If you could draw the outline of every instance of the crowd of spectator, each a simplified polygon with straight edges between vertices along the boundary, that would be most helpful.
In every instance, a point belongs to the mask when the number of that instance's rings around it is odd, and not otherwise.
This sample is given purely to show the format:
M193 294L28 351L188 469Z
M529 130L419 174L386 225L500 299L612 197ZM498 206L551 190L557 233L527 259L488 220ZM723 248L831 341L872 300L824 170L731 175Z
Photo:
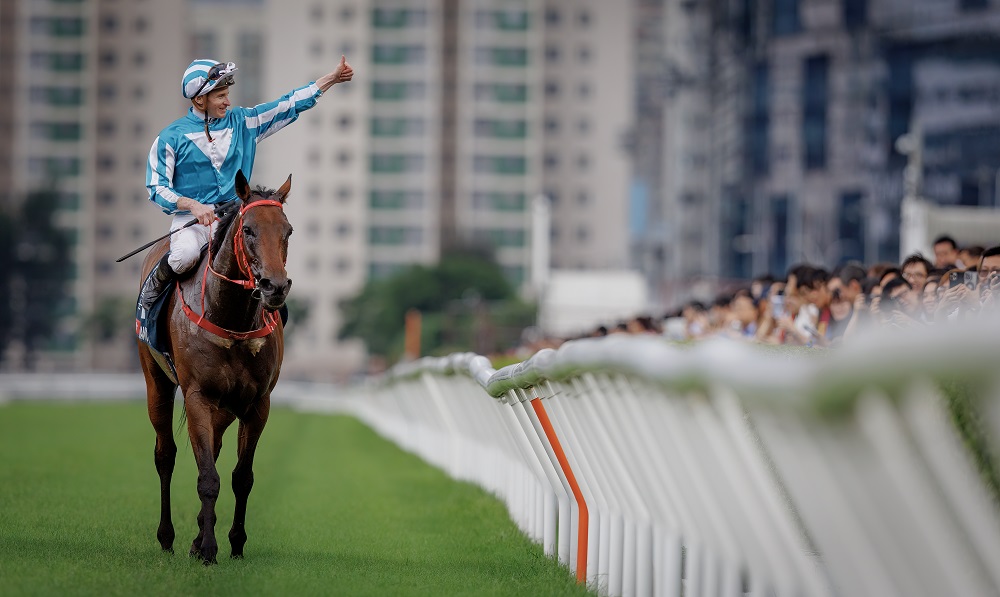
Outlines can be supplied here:
M976 318L1000 305L1000 247L960 246L949 235L935 239L933 261L920 254L909 255L900 263L877 263L866 267L862 263L850 262L829 270L817 265L804 263L792 266L783 277L764 275L745 285L720 294L710 303L693 300L661 318L642 316L596 328L583 336L600 336L618 333L663 335L672 340L682 341L721 336L763 343L815 347L830 346L873 326L896 327L931 326L966 318ZM559 345L562 340L540 339L532 349Z
M760 276L746 286L721 295L709 304L692 301L664 318L662 332L676 341L722 335L771 344L787 344L803 346L829 346L872 326L906 327L938 325L958 319L978 317L997 306L996 290L1000 285L1000 247L959 246L952 237L942 236L935 240L933 262L920 254L908 255L900 264L879 263L866 267L859 263L846 263L830 271L816 265L800 264L791 267L784 277Z

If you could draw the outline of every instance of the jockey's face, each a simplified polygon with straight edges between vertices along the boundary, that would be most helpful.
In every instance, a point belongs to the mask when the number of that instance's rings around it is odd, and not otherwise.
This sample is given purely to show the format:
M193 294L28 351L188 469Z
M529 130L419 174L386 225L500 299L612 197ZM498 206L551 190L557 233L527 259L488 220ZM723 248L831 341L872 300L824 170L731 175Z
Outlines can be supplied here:
M195 105L200 109L206 111L207 115L212 118L223 118L231 104L229 100L229 87L214 90L208 94L195 99Z

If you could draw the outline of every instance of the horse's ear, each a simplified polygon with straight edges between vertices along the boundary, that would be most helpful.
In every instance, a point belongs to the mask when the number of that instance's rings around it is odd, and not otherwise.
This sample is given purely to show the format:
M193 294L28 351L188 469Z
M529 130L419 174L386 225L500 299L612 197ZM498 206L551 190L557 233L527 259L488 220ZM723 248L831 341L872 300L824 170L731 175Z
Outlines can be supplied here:
M237 173L235 179L235 190L239 198L245 201L251 196L251 190L247 180L241 169Z
M292 177L290 173L287 179L277 191L276 193L279 197L279 201L284 204L290 191Z

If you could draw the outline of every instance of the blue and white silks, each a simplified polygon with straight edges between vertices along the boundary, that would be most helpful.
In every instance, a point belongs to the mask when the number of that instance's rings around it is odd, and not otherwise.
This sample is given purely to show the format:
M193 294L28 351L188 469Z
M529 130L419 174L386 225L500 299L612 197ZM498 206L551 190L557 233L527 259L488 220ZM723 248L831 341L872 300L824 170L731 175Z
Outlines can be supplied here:
M251 179L257 143L295 121L301 113L313 107L322 93L314 82L297 89L276 100L250 108L231 107L222 119L209 119L209 127L213 141L209 142L205 132L204 114L191 108L188 113L163 129L152 145L147 159L146 183L151 201L160 206L166 214L185 213L177 211L176 203L179 197L188 197L204 204L215 204L235 198L235 175L241 168L247 180Z

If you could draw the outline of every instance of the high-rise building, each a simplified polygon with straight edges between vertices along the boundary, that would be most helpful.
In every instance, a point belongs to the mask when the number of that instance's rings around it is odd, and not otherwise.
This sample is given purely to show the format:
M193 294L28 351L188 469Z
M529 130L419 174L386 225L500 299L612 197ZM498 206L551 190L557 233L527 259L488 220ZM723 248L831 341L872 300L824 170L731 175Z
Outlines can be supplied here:
M674 304L690 295L702 278L706 294L721 284L768 272L782 275L793 262L809 262L831 267L849 260L898 260L900 212L906 158L895 145L898 138L917 126L923 137L923 197L938 204L995 207L1000 168L1000 116L994 100L999 87L1000 7L982 1L938 2L934 0L783 0L772 2L692 2L688 0L643 1L664 14L663 68L640 84L640 98L655 86L666 87L661 111L664 129L659 149L663 162L659 204L650 207L648 228L664 230L662 262L639 260L665 303Z
M0 7L0 98L4 107L0 120L0 180L4 205L12 207L32 192L44 190L59 194L56 224L67 230L71 242L72 278L61 308L65 318L49 346L41 347L47 354L41 366L85 367L120 364L125 357L124 340L130 327L126 309L121 308L122 292L133 295L138 285L138 261L116 266L114 259L159 230L150 211L143 211L145 158L154 133L150 122L178 111L179 99L159 94L161 73L178 71L184 50L173 37L183 29L183 8L147 2L122 5L74 0L29 1L4 0ZM120 326L122 332L110 340L107 333ZM109 315L100 326L101 313Z
M290 32L287 43L265 50L266 87L272 96L329 71L344 53L358 72L353 83L334 87L304 119L308 126L294 125L261 145L257 170L277 183L293 170L295 195L287 210L298 231L290 250L289 271L295 282L295 295L308 301L308 325L290 341L286 366L345 372L359 366L359 345L336 340L341 321L339 303L357 292L368 277L383 277L411 263L434 263L447 248L472 242L489 244L513 283L520 284L530 279L530 201L542 193L554 204L552 263L559 267L588 268L624 267L628 262L626 217L629 170L624 141L631 119L631 47L628 41L631 9L599 2L552 1L543 7L527 1L458 2L453 0L344 2L313 2L302 0L268 8L267 23L275 30Z
M166 231L169 219L149 202L144 180L146 159L155 134L189 107L179 91L180 74L194 57L238 62L240 70L231 97L241 106L272 100L334 69L343 54L358 73L351 84L335 86L297 122L260 145L252 183L275 187L294 173L287 213L295 229L288 262L296 322L289 326L285 370L291 374L340 376L363 364L363 346L339 340L340 303L358 292L368 278L384 276L412 263L434 263L445 249L469 243L488 244L515 286L531 279L531 202L543 194L552 205L552 265L571 268L619 268L627 265L628 164L627 133L632 120L631 8L593 0L484 0L468 3L455 0L190 0L185 3L0 0L0 76L0 98L12 97L13 110L0 114L1 182L16 195L53 179L65 199L59 222L73 230L76 270L64 339L68 364L77 367L135 367L134 344L126 328L138 286L142 255L116 265L115 258Z

